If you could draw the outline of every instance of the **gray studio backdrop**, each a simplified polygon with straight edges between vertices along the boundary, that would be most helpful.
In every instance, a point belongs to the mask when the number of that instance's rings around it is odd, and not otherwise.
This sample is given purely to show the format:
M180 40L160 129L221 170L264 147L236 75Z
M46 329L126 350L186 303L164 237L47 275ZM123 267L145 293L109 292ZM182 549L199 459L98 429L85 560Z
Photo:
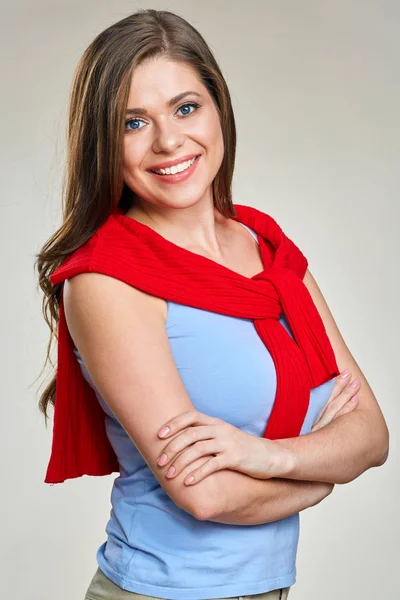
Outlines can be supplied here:
M253 205L273 215L309 258L309 267L320 286L349 347L369 381L382 408L391 432L391 454L385 466L369 471L350 484L337 487L323 503L302 513L297 582L290 594L291 600L369 600L398 598L398 486L399 354L399 206L400 6L397 0L365 1L262 0L142 1L69 0L1 1L1 11L1 202L2 403L1 584L3 597L21 600L81 600L96 567L95 552L105 538L113 476L99 478L86 477L50 487L43 482L50 450L52 422L47 430L37 407L37 385L31 385L42 366L48 337L32 267L34 254L60 223L60 191L64 157L67 99L73 72L81 53L100 30L140 8L170 9L186 18L199 29L214 50L230 88L238 127L238 146L233 202Z

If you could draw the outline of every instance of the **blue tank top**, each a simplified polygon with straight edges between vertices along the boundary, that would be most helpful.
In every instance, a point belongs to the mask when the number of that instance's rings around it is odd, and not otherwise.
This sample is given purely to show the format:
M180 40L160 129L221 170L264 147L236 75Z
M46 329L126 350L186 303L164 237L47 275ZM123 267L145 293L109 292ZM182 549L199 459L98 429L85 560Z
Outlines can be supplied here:
M77 348L75 352L84 376L93 388L104 411L107 434L119 460L120 473L113 482L110 517L105 529L107 537L97 550L97 563L106 576L123 589L140 594L173 600L199 600L257 594L293 585L296 580L296 557L299 535L299 513L271 523L246 526L200 521L176 505L160 485L145 461L92 382ZM276 390L276 372L270 353L258 335L252 320L223 315L168 301L167 331L175 363L195 408L211 416L218 417L255 436L262 436L272 409ZM333 379L311 390L309 407L300 435L309 432L330 396L334 383ZM293 338L286 316L282 314L280 321ZM246 226L256 240L256 233Z

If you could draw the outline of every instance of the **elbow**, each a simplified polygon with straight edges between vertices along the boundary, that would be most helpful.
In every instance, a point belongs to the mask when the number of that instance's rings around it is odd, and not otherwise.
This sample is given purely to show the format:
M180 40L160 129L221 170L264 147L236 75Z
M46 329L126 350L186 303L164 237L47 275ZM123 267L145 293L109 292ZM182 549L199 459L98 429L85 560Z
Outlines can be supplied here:
M196 504L193 510L192 514L197 520L206 521L215 519L224 512L220 506L220 502L215 499L222 496L221 495L217 496L213 493L215 491L212 489L205 489L204 485L203 493L198 495L196 498ZM212 477L210 475L206 481L211 484Z
M180 495L181 507L198 520L202 521L211 520L219 514L224 497L223 491L226 485L225 481L230 479L232 471L226 470L220 471L211 474L193 485L186 486L183 481L190 472L193 472L195 467L201 467L207 460L202 457L191 463L190 467L177 476L181 478Z
M195 519L201 521L206 521L211 520L217 516L217 512L207 503L201 503L197 502L196 506L192 508L190 512Z
M179 502L175 500L175 502L179 508L183 510L189 514L197 520L202 521L209 520L211 517L211 511L208 503L203 500L202 496L199 492L198 498L191 494L187 494L184 498L181 497ZM196 486L190 486L191 490Z
M195 519L201 521L209 520L211 517L211 512L208 507L203 504L199 502L193 503L195 502L183 502L179 502L181 503L175 502L179 508L183 510L189 514Z
M377 467L381 466L387 461L389 454L389 432L386 423L384 423L384 427L382 427L382 431L380 436L375 445L375 450L373 464L370 466Z
M209 511L205 510L201 511L202 510L197 510L192 512L192 514L196 520L203 521L213 520L213 514Z
M382 447L382 448L380 452L377 456L375 462L372 466L377 467L382 466L387 461L389 454L389 445L387 444Z
M353 481L370 468L382 466L387 461L389 454L389 434L386 425L380 435L375 437L375 441L372 443L370 442L363 453L363 456L368 457L368 462L365 462L363 466L357 470L357 472L350 473L346 476L341 477L336 483L341 484L346 484Z
M213 496L210 492L209 485L211 477L208 478L200 482L194 486L191 486L191 493L197 486L196 494L190 494L190 498L187 499L184 509L192 515L196 520L203 521L211 520L216 517L219 513L215 505L216 503L212 501Z
M383 465L386 461L389 455L389 431L386 423L382 415L377 416L373 416L370 420L368 429L366 431L364 443L364 448L362 454L364 458L364 467L362 471L363 472L373 467L378 467ZM357 474L353 479L354 479L359 475Z

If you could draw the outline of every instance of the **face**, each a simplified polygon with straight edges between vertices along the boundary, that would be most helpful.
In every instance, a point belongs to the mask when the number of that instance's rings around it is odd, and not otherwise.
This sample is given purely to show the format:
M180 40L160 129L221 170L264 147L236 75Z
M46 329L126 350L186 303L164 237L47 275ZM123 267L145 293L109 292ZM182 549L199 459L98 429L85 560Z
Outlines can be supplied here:
M136 195L135 204L147 212L153 208L158 211L167 211L172 208L186 208L198 203L212 204L212 194L211 185L222 163L224 151L222 132L217 109L207 89L199 79L197 73L188 65L158 57L145 62L135 69L132 77L127 109L124 139L123 164L124 181ZM176 167L170 167L170 174L155 174L150 169L158 170L171 162L178 163ZM138 108L146 111L131 111Z

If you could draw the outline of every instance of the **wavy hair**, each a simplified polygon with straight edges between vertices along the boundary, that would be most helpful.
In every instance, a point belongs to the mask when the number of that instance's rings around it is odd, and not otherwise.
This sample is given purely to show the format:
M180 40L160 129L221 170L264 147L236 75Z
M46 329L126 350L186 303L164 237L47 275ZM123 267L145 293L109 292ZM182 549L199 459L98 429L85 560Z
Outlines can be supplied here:
M236 148L236 129L229 91L224 78L211 50L199 32L183 18L169 11L141 9L102 31L85 50L75 70L70 96L67 132L67 156L62 186L62 224L37 253L34 267L38 276L38 284L43 292L42 311L50 330L47 354L40 377L48 361L53 365L50 355L53 340L57 337L57 327L59 319L59 304L62 284L52 285L50 276L68 256L87 241L117 207L127 210L134 204L134 192L123 182L122 161L125 115L132 75L136 67L146 60L157 56L187 64L195 70L214 101L218 111L224 143L224 156L219 170L212 183L214 207L225 217L236 217L231 190ZM56 372L40 396L39 407L47 424L49 403L55 405L56 385Z

